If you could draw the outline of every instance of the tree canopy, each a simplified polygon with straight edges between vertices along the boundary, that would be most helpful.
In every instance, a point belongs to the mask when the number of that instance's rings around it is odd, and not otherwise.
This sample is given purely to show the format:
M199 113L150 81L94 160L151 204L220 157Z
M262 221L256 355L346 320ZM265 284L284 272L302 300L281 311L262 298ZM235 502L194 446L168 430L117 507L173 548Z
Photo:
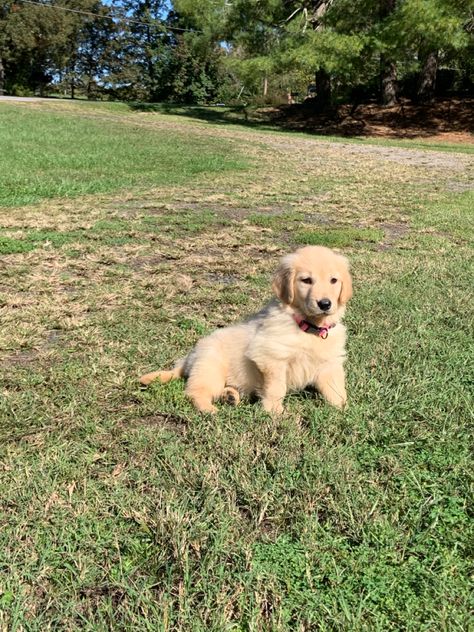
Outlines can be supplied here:
M474 0L174 0L0 0L0 92L12 94L40 94L55 93L94 98L114 98L151 101L165 100L188 103L281 101L289 93L306 96L310 85L315 104L323 106L345 99L377 98L384 103L392 103L402 94L416 100L430 100L437 91L473 91L473 56Z

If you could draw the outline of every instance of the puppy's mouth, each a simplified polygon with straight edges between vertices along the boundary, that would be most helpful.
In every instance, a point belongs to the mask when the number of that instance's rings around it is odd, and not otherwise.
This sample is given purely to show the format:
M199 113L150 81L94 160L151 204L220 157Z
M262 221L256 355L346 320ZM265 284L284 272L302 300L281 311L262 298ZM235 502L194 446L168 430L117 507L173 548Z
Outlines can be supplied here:
M331 316L335 314L337 310L333 308L328 310L324 310L320 309L317 305L305 305L305 311L307 316L312 318L316 318L328 316Z

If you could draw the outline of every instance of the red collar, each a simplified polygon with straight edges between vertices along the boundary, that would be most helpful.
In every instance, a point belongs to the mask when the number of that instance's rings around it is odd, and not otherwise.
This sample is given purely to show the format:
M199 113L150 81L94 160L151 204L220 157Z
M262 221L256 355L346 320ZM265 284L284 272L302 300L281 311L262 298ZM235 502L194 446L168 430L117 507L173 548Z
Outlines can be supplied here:
M313 325L295 313L293 313L292 316L298 326L302 331L316 335L325 340L328 336L329 330L335 327L335 324L319 327Z

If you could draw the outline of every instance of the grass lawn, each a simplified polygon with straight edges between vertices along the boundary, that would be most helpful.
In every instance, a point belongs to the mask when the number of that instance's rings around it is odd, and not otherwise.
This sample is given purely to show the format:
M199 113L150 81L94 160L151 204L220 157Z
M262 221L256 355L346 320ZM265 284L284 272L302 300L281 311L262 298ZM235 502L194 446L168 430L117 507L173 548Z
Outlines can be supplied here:
M324 140L304 135L277 133L169 113L140 111L116 105L63 102L0 104L0 373L0 630L301 631L468 630L472 624L472 487L473 357L472 353L473 203L473 161L469 151L421 149L408 142L388 145ZM280 256L303 243L320 243L341 249L351 259L356 291L347 313L349 409L341 414L310 393L290 394L283 417L271 420L257 404L245 402L235 409L221 405L216 418L198 415L184 398L182 382L140 390L136 378L146 371L168 366L203 334L257 310L269 297L270 278Z

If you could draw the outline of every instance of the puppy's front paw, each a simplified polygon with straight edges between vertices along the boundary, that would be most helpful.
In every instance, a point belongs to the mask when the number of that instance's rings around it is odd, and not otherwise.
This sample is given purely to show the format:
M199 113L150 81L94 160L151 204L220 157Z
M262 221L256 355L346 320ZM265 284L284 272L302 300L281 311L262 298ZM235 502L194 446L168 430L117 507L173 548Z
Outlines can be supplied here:
M214 415L218 412L218 410L215 406L211 404L206 404L208 405L202 405L198 407L198 410L203 413L206 413Z
M331 392L329 393L325 393L325 398L328 403L338 409L343 410L347 408L347 397L344 391L340 394L335 392Z
M347 400L345 399L341 399L336 402L331 402L332 405L338 409L342 411L347 409Z
M234 406L238 405L240 401L240 397L239 393L235 388L231 387L225 387L221 397L222 401L230 405Z
M315 385L325 400L331 405L341 410L345 408L347 401L347 395L345 385L345 378L343 369L341 365L337 365L329 368L321 372L317 377Z
M274 400L262 399L262 403L264 410L273 416L277 416L282 414L284 410L281 400Z

